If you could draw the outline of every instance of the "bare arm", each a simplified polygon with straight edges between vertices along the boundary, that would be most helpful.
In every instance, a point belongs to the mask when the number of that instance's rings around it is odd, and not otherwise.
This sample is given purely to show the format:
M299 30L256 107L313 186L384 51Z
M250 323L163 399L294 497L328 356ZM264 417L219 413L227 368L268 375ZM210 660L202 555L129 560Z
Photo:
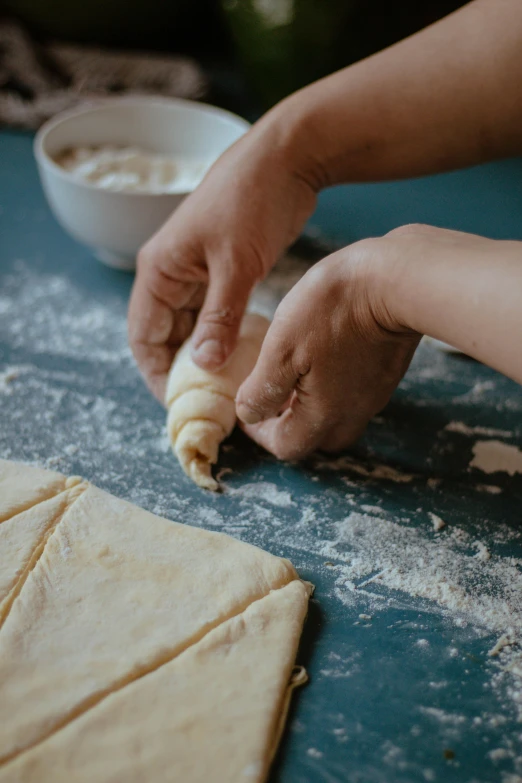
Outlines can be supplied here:
M317 188L336 183L409 177L447 170L517 153L522 149L522 101L519 93L522 80L522 4L517 0L475 0L456 12L392 47L305 88L284 101L262 120L285 126L289 135L288 144L303 171L307 171Z
M342 250L320 262L305 275L282 302L265 339L256 367L237 393L237 409L249 435L279 458L300 458L315 449L338 450L358 439L370 418L385 406L408 366L422 333L444 340L522 383L522 243L489 240L478 236L424 226L406 226L380 238L364 240Z
M194 328L192 343L196 362L207 370L222 366L233 351L241 319L253 285L266 275L278 257L295 238L314 209L318 190L333 183L406 177L458 167L518 152L522 143L522 0L475 0L462 9L395 46L312 85L285 100L266 115L218 161L201 184L141 251L129 312L129 336L134 355L151 389L161 400L167 372L177 349Z
M427 226L406 226L383 238L384 243L389 242L396 261L389 269L392 276L383 275L383 284L389 288L386 296L397 323L421 334L426 334L449 343L522 384L522 241L497 241L455 231L446 231Z

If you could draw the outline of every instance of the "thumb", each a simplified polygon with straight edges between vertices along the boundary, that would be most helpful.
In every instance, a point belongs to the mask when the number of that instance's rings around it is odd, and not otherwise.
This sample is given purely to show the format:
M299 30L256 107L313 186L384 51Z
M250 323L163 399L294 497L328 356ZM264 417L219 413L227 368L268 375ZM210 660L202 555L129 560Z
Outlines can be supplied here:
M301 373L294 368L292 343L281 339L277 328L278 324L275 320L270 327L263 343L259 357L255 367L250 375L243 383L236 396L236 409L238 417L244 424L255 424L280 413L292 394L301 377Z
M220 369L226 362L235 348L241 323L254 282L243 273L214 265L210 272L209 287L192 336L192 358L199 367L211 371Z

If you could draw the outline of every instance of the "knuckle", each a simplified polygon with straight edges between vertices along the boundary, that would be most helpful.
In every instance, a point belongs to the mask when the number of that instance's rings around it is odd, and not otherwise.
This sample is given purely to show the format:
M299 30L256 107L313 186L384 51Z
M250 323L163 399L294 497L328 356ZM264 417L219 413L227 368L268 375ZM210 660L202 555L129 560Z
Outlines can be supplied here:
M282 442L278 442L274 444L273 451L275 457L282 461L297 461L304 457L306 453L300 446Z
M204 312L201 317L204 324L209 325L223 327L229 329L238 327L241 320L241 312L231 307L225 307L221 308L211 309Z
M298 378L300 383L310 372L312 364L307 346L301 346L294 353L292 363L293 372Z
M247 395L240 400L240 403L249 414L253 414L258 421L265 420L267 416L276 414L282 403L281 401L284 393L278 385L267 380L260 388L256 389L254 395Z
M138 272L142 272L146 269L150 268L153 262L156 255L154 248L151 242L147 242L146 244L142 246L138 252L136 262Z
M266 380L258 392L257 408L262 409L274 402L278 402L283 394L285 393L283 385L271 380Z
M298 461L304 458L313 451L315 444L308 436L301 436L296 433L292 437L283 429L274 440L273 447L273 454L280 460L293 462Z
M245 268L248 274L253 281L259 281L264 277L271 265L270 260L270 255L266 243L260 233L255 237L253 232L249 235L249 239L243 246L232 248L232 257L236 259L237 265Z
M209 265L219 267L219 273L227 276L229 280L243 286L247 283L253 285L264 277L270 266L267 257L267 252L259 243L251 238L240 242L237 238L229 242L218 242L208 247Z
M285 378L289 367L298 376L305 375L309 370L310 365L307 332L300 329L300 320L294 313L292 308L286 307L282 304L277 309L266 340L266 346L272 356L272 366L279 369L281 380ZM310 325L305 318L306 328Z

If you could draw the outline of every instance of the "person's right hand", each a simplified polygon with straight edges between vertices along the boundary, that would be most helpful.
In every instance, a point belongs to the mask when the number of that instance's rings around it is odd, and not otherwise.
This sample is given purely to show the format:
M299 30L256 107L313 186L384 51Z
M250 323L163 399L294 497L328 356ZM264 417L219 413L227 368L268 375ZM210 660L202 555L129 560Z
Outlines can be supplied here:
M255 284L266 275L284 249L295 239L315 207L316 190L299 167L292 150L288 129L273 121L270 113L221 156L200 185L143 248L138 256L137 273L129 309L129 340L137 363L151 391L162 401L168 372L177 349L196 327L192 338L194 359L204 369L217 369L225 363L234 348L239 327L250 293Z

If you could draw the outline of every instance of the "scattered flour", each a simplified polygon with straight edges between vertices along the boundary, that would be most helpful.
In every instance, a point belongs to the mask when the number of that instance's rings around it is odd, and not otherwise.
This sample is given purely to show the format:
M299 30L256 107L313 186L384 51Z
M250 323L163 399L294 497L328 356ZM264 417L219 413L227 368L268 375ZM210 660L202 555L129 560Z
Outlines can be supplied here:
M490 751L488 754L491 760L496 761L504 760L513 756L513 753L505 748L498 748Z
M458 726L464 724L467 718L463 715L453 713L449 713L437 708L420 706L418 711L423 714L432 717L441 723L453 726Z
M0 295L0 331L13 351L13 362L0 377L3 412L17 436L16 444L0 432L1 456L40 462L67 472L82 472L101 486L158 514L236 535L272 551L289 547L298 568L299 551L315 557L336 579L331 593L367 622L385 603L412 608L411 596L429 600L432 613L440 612L461 627L468 624L498 636L497 649L486 661L495 674L490 684L522 710L522 658L519 644L522 637L522 562L498 555L496 547L520 535L499 525L488 529L488 546L454 524L434 533L425 525L407 526L408 511L392 521L380 504L387 493L416 494L415 476L382 463L364 464L350 457L317 460L314 465L321 470L352 474L350 499L345 497L347 478L341 474L342 488L326 489L323 475L309 476L313 493L298 497L272 483L261 481L238 485L230 467L221 470L232 475L223 498L202 496L197 503L168 452L168 439L161 434L165 415L145 390L130 356L126 334L126 303L123 296L96 301L75 285L74 279L46 274L20 262L14 275L3 277ZM276 267L272 282L262 284L254 297L261 311L272 315L278 301L303 273L302 261ZM491 473L491 444L498 443L513 472L522 472L522 451L497 441L478 441L472 466ZM359 658L330 659L321 674L334 678L348 678L358 673ZM451 727L460 725L459 717L441 711L424 714ZM481 399L494 388L494 382L476 383L467 399ZM468 435L491 437L490 431L463 432L458 421L447 430ZM463 659L465 652L447 644L446 657ZM501 493L501 488L486 484L474 488L491 495ZM437 490L441 479L430 478L427 486ZM448 367L442 359L437 372L442 378ZM321 758L321 750L309 748L310 758ZM342 514L353 513L336 522L339 507ZM423 779L432 780L429 769ZM478 502L496 502L483 497ZM417 497L410 508L420 505Z
M358 598L370 600L377 611L384 597L382 587L392 591L399 597L404 594L434 601L448 614L459 628L468 625L510 638L509 645L501 645L495 653L500 669L496 676L498 686L508 675L513 680L508 692L522 719L522 655L519 651L522 638L522 560L495 556L484 544L457 527L441 532L437 538L428 539L420 528L407 526L355 511L336 524L337 539L322 545L321 555L337 563L337 596L349 606L357 605ZM366 588L373 584L378 592L368 592ZM427 640L419 639L419 646Z
M339 569L338 586L347 582L368 584L368 578L391 589L434 601L442 607L450 609L455 615L467 616L479 626L494 632L505 632L508 628L522 638L522 574L519 561L493 556L486 560L479 559L474 552L478 543L458 528L435 539L426 539L419 528L403 526L390 521L354 512L337 524L338 540L323 544L321 555L344 564Z
M289 491L279 489L275 484L267 482L255 482L257 483L245 484L236 488L228 487L226 491L231 495L237 495L249 498L257 498L277 507L287 508L295 504Z
M32 353L67 357L81 360L87 358L104 362L130 362L131 354L127 344L126 305L118 296L99 305L95 300L86 300L84 292L69 278L31 269L26 262L19 260L15 266L15 275L3 275L0 296L0 318L3 336L13 349L27 347Z
M6 367L0 374L0 394L11 395L14 389L15 383L24 373L29 371L31 367L27 365L12 365Z
M384 514L386 513L384 509L379 506L364 504L363 503L360 507L365 513L372 514Z
M320 674L324 677L334 679L349 678L360 672L361 668L359 661L362 655L361 651L357 651L344 658L333 652L329 653L328 658L329 668L320 670Z
M479 541L475 541L474 545L478 550L475 558L483 562L490 560L491 556L490 552L484 543Z
M396 767L401 768L400 760L404 753L404 751L400 748L389 741L386 741L382 746L382 750L384 751L383 760L385 764Z
M224 521L223 516L215 509L207 506L203 506L199 509L198 516L200 521L204 524L215 527L220 527L224 525Z
M462 434L470 437L474 437L478 435L489 437L511 437L513 432L505 430L486 427L478 425L474 426L469 426L459 421L451 421L444 429L445 431Z
M512 476L518 473L522 474L522 451L515 446L507 444L497 440L489 440L485 441L477 441L474 445L472 450L474 455L473 459L470 463L470 468L475 468L486 473L505 472Z
M315 509L308 506L303 509L299 522L300 525L309 525L317 520L317 513Z
M443 529L447 524L437 515L431 512L428 512L428 516L430 517L433 527L433 529L437 532Z
M473 488L477 491L495 495L500 494L503 492L502 488L495 485L478 484Z
M494 391L495 387L495 382L491 379L486 381L477 381L469 391L457 398L454 402L467 405L470 402L474 402L482 400L488 393Z
M488 656L497 656L502 650L508 646L512 645L514 641L511 637L507 635L502 635L498 640L492 649L488 650Z
M377 464L370 468L359 463L347 456L343 456L336 459L328 459L330 460L317 459L314 466L318 469L325 469L337 471L346 471L351 472L370 480L388 480L397 483L409 483L414 479L414 475L402 472L388 465L382 464Z

